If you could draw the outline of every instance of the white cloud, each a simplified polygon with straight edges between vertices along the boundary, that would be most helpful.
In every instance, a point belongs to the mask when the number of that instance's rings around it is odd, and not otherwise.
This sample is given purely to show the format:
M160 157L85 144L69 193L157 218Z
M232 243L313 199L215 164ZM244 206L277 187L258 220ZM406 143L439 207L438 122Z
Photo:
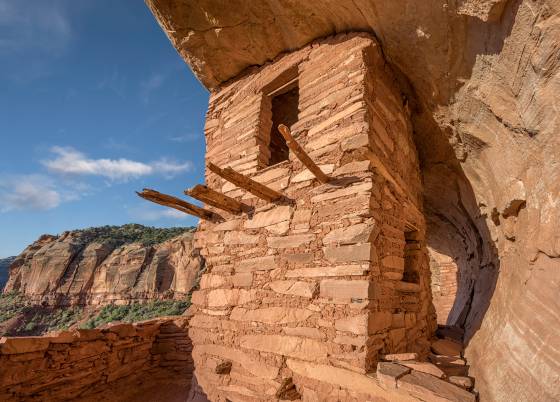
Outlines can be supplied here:
M151 164L152 167L155 171L160 173L167 177L173 177L182 172L188 171L192 170L193 166L192 162L188 161L182 163L178 163L168 160L164 158Z
M187 134L170 137L168 139L173 142L182 143L192 142L197 140L201 138L203 138L202 134L194 133L187 133Z
M0 28L2 28L3 34L0 40L0 51L19 52L30 49L47 53L58 52L66 48L72 36L72 29L65 11L58 2L45 2L41 0L0 0Z
M175 162L165 159L149 163L145 163L122 158L118 159L90 159L84 154L70 147L62 147L56 146L50 149L56 157L42 162L50 171L61 174L70 175L89 175L106 177L114 181L125 181L143 176L157 174L161 174L168 178L173 177L178 174L192 169L192 163L188 161L181 163Z
M54 72L53 61L65 54L76 35L71 22L76 20L77 2L71 3L67 1L53 0L49 1L39 0L0 0L0 63L2 67L2 74L0 80L7 80L19 84L28 84L33 81L47 77ZM72 17L69 16L72 9Z
M0 178L0 212L7 212L15 210L48 210L58 207L61 203L78 199L79 195L73 190L59 187L51 178L41 175L22 175L20 176L5 176Z
M162 86L165 80L165 76L158 73L156 73L151 75L148 79L143 81L140 83L141 91L141 96L144 103L149 103L150 98L151 94Z
M112 92L121 98L125 98L127 86L127 80L126 76L120 73L118 66L113 66L111 71L106 71L101 80L97 83L96 88L99 90L107 90Z
M146 221L156 221L162 219L182 220L186 219L190 217L189 215L177 210L163 207L140 206L142 207L137 207L131 208L127 211L133 220Z
M141 83L142 88L146 89L147 90L153 90L158 89L162 85L164 81L164 76L161 74L156 74L158 73L154 74L149 78Z

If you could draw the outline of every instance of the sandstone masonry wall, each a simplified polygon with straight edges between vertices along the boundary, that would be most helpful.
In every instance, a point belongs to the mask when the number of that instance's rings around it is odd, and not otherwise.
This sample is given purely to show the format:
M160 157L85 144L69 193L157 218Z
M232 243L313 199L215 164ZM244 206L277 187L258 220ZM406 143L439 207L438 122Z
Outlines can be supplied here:
M431 275L431 283L433 302L434 307L436 311L438 324L444 325L449 324L455 324L448 320L450 313L454 306L457 294L459 270L456 262L449 256L439 253L433 249L429 249Z
M141 401L150 400L150 392L155 392L160 397L165 394L165 389L173 389L174 395L186 397L191 383L193 367L191 352L192 347L187 332L188 319L184 317L169 317L132 324L113 324L101 329L64 331L41 337L3 337L0 341L0 401L66 401L70 400L89 401Z
M419 170L406 109L374 39L364 34L351 34L323 40L286 55L260 69L254 69L212 93L206 121L207 160L221 167L229 166L286 195L292 202L266 203L207 170L207 185L247 204L253 212L236 216L215 209L224 219L223 223L202 222L194 238L205 259L208 267L194 296L189 334L194 344L193 354L198 381L211 400L276 400L281 383L291 377L305 400L364 400L364 394L373 395L380 389L366 374L374 369L380 354L410 351L425 354L436 323L431 303L428 260L425 245L425 224L422 212ZM298 119L291 128L295 138L333 181L321 185L291 153L288 160L267 168L272 114L268 93L291 81L296 76L298 89ZM390 398L386 392L378 396ZM231 370L222 369L231 363Z

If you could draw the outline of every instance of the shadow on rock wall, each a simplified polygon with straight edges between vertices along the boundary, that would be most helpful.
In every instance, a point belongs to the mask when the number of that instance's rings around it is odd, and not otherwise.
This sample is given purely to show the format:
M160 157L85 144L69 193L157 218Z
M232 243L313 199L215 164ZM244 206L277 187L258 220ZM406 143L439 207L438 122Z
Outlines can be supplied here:
M457 285L456 295L447 320L447 325L458 325L464 328L466 345L480 327L495 290L500 267L500 262L495 242L496 238L488 224L492 213L484 204L478 202L475 192L461 165L469 157L477 158L487 145L479 139L461 132L453 118L453 97L464 83L471 78L475 64L482 57L499 55L502 51L505 41L511 33L521 0L506 1L490 12L486 21L474 16L455 15L457 25L453 32L454 37L449 39L465 45L453 51L461 54L461 62L449 72L449 82L444 86L440 86L440 101L447 104L433 104L429 95L417 92L417 88L396 65L392 66L396 73L411 109L415 140L419 155L424 185L424 206L428 227L427 235L428 247L453 260L457 267L456 281Z
M465 342L469 340L479 327L489 306L498 278L500 261L486 221L487 217L477 204L473 190L466 178L446 167L438 167L424 171L425 187L425 204L428 226L428 246L438 253L451 257L457 266L456 291L455 299L447 320L447 325L457 325L465 328Z

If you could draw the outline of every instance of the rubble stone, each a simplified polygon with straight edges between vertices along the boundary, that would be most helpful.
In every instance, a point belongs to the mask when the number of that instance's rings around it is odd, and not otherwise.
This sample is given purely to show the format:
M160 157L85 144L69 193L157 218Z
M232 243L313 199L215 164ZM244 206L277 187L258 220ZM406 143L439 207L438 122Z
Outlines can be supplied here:
M410 373L411 369L403 366L399 364L393 363L379 362L377 366L376 376L379 381L384 387L391 388L397 388L397 380L401 377L409 373Z
M437 402L476 402L475 395L461 388L430 375L422 372L413 371L397 380L397 387L422 400L427 400Z

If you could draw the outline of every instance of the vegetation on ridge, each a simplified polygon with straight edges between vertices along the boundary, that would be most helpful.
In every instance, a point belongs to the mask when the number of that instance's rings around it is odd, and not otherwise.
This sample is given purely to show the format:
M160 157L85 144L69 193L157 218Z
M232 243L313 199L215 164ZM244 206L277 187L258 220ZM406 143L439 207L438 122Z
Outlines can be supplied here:
M22 313L27 305L24 297L17 293L13 293L0 294L0 323L8 320Z
M154 300L144 303L135 302L129 305L122 305L108 304L97 310L89 308L73 307L53 307L33 305L23 296L17 293L0 294L0 336L17 336L40 335L48 332L66 329L78 325L82 328L92 329L114 321L127 322L135 322L163 316L181 315L190 305L189 298L184 300Z
M83 314L83 310L78 307L66 307L55 308L32 305L22 294L13 293L0 294L0 335L16 335L20 336L31 335L57 330L66 329L80 320ZM1 324L13 319L16 319L6 328L2 328Z
M161 316L167 316L180 315L189 307L190 302L183 300L156 300L146 303L135 303L128 305L120 305L110 304L105 306L93 317L88 320L82 327L90 329L98 327L107 323L116 321L127 322L134 322L141 321Z
M148 246L161 243L188 232L194 232L196 227L184 227L160 228L145 226L138 224L127 224L120 226L108 226L94 227L73 231L75 233L80 235L89 242L95 242L104 243L108 242L120 246L133 243L139 243Z

